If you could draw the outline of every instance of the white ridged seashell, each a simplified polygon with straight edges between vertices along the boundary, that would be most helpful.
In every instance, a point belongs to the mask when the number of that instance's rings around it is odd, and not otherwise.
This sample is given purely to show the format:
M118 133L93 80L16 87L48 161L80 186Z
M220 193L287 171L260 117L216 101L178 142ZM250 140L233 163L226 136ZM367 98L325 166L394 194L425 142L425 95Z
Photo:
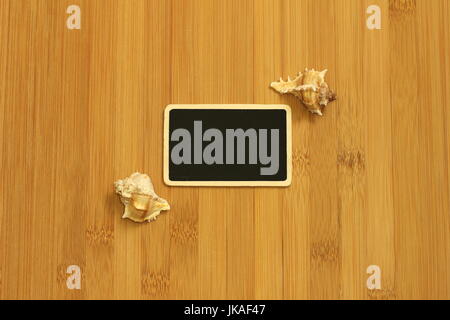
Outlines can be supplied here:
M322 109L330 102L336 100L336 94L329 89L328 85L325 81L325 76L328 70L318 71L305 69L304 73L299 73L293 80L288 76L288 81L284 81L281 77L279 82L272 82L271 87L281 94L291 94L297 97L307 107L310 112L320 115L322 115Z
M170 206L166 200L160 197L154 192L154 188L150 178L148 175L137 172L121 180L117 180L114 184L116 193L119 194L122 203L124 204L125 208L122 218L127 218L135 222L142 222L156 220L156 218L163 210L170 210Z

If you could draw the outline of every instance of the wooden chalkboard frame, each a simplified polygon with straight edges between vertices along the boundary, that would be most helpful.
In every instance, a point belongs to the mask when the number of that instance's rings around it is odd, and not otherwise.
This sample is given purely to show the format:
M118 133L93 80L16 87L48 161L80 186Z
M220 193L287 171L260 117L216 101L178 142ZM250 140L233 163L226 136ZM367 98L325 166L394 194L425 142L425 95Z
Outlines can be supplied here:
M163 156L163 176L165 184L169 186L195 186L199 187L203 186L218 187L287 187L291 185L292 177L292 124L291 108L287 105L245 104L172 104L165 107L164 118L164 131L163 135L164 139ZM172 181L169 177L169 125L170 111L175 109L222 109L226 110L233 109L248 110L257 109L262 110L267 109L269 110L278 109L286 111L286 133L287 153L286 157L287 165L287 173L286 180L282 181Z

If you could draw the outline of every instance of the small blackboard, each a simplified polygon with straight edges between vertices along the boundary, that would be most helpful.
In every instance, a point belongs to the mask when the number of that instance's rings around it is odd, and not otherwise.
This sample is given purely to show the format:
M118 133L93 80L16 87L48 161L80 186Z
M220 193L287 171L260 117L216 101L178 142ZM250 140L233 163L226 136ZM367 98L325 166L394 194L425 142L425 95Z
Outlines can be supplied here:
M164 180L167 185L176 186L289 186L291 182L292 161L291 152L291 111L289 106L285 105L169 105L165 110L164 133Z

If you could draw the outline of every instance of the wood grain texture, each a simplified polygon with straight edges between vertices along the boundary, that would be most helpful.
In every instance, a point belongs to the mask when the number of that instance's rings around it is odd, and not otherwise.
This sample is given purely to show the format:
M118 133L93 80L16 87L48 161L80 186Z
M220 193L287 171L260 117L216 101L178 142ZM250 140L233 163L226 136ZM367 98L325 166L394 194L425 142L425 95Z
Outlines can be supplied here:
M207 0L1 0L0 7L0 299L177 299L181 298L228 299L450 299L450 5L447 0L229 0L225 1ZM290 188L251 188L169 187L162 182L163 112L167 104L236 104L288 104L292 107L293 177ZM141 225L121 220L122 206L112 189L112 182L137 170L151 174L157 193L170 201L172 209L153 223ZM267 87L271 81L297 73L306 67L329 68L328 83L338 92L338 100L330 105L322 118L309 114L293 97L281 96ZM373 3L382 8L382 30L369 31L366 27L366 8ZM366 268L374 263L382 269L382 290L369 291L366 287ZM82 30L66 29L66 7L77 3L82 9ZM82 271L82 290L66 289L66 267L79 264Z

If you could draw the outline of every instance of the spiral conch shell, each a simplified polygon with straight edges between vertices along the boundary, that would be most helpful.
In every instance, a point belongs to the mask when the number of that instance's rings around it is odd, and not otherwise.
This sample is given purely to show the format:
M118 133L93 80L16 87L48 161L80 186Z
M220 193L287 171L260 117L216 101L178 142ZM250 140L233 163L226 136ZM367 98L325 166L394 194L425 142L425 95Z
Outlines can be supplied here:
M299 98L308 109L311 112L322 116L322 111L323 107L327 106L329 102L336 100L336 95L329 89L328 85L325 81L325 76L328 70L318 71L305 69L304 73L299 73L296 78L292 79L288 76L288 81L284 81L280 78L280 82L272 82L271 87L281 94L289 93Z
M121 180L117 180L114 184L116 193L120 195L121 202L126 206L122 218L127 218L135 222L142 222L155 220L162 210L170 210L170 206L166 200L161 198L154 193L154 188L150 178L148 175L137 172Z

